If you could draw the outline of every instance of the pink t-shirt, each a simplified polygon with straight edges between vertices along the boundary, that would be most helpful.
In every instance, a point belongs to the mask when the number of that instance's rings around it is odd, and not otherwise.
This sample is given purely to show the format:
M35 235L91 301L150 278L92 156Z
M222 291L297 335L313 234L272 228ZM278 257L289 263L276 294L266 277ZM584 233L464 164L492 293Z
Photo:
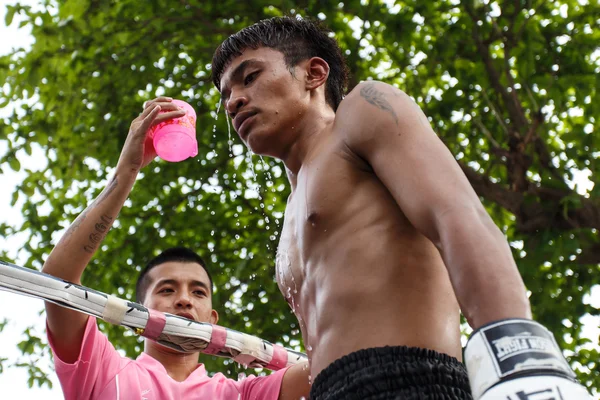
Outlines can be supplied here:
M52 336L48 333L49 342L54 354L55 368L65 396L65 400L174 400L185 399L214 400L277 400L285 370L281 370L264 377L249 376L241 381L229 379L220 373L209 378L203 365L199 364L184 382L177 382L170 377L162 364L144 352L135 360L120 356L106 336L98 330L95 318L89 317L86 327L78 360L72 364L65 363L56 356Z

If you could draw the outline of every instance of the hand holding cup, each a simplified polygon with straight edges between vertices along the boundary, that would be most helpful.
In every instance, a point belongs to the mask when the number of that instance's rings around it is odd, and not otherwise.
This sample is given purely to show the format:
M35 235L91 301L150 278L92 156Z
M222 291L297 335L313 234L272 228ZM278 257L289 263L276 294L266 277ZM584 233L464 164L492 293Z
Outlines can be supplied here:
M185 111L185 115L176 118L165 120L157 124L152 128L148 138L152 140L152 145L158 156L167 161L174 162L178 162L197 155L198 151L195 126L196 124L196 114L193 108L186 102L179 100L172 100L172 105L176 105L180 109Z
M170 97L159 97L145 103L143 112L136 118L132 122L117 165L117 169L126 172L131 172L135 174L152 161L157 155L151 139L148 145L148 138L153 131L153 127L158 125L166 121L180 118L186 115L186 111L178 107Z

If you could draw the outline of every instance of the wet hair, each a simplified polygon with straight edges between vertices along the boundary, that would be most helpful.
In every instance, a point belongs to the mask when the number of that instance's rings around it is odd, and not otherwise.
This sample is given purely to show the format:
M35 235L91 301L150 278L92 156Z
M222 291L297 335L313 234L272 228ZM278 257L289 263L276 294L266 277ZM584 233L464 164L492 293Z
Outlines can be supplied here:
M275 17L255 23L228 37L215 51L212 62L212 81L220 92L220 83L224 70L235 58L239 56L247 49L257 49L261 47L268 47L283 53L287 67L291 69L304 60L314 57L320 57L328 63L330 70L326 85L326 101L335 112L340 104L348 84L348 69L343 55L335 39L328 34L332 32L316 21L291 17Z
M213 283L212 278L205 262L196 252L184 247L173 247L165 250L160 254L148 262L148 263L140 273L136 283L136 301L141 304L145 299L147 290L151 284L151 280L147 273L155 267L170 262L196 263L202 266L206 272L210 282L210 287L209 287L211 295L213 291Z

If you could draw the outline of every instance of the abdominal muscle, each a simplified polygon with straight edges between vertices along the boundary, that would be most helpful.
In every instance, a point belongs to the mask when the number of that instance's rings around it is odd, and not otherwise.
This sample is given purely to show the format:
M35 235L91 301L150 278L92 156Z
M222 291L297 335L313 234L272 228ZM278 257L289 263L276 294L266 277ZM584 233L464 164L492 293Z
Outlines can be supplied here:
M277 262L277 279L281 290L298 318L305 346L311 362L311 374L313 378L336 359L360 349L387 346L403 346L428 348L460 359L461 353L458 305L445 268L438 251L427 239L413 230L398 232L398 221L379 222L355 229L348 225L329 230L328 234L315 238L310 235L294 235L293 222L286 211L286 222L282 233Z

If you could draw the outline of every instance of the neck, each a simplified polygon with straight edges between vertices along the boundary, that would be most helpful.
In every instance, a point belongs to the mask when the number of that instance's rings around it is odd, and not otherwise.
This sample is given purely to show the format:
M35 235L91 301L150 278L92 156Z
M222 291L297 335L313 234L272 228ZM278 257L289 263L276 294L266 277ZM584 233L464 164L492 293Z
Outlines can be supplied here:
M308 111L303 117L299 124L294 127L296 131L296 140L292 143L283 157L281 158L285 165L288 177L293 188L296 186L296 178L302 166L310 157L313 152L326 137L329 132L331 132L335 118L335 113L329 106L315 108Z
M171 378L179 382L185 381L189 376L198 366L199 353L180 353L173 350L154 343L150 343L146 340L144 352L158 361L162 364Z

